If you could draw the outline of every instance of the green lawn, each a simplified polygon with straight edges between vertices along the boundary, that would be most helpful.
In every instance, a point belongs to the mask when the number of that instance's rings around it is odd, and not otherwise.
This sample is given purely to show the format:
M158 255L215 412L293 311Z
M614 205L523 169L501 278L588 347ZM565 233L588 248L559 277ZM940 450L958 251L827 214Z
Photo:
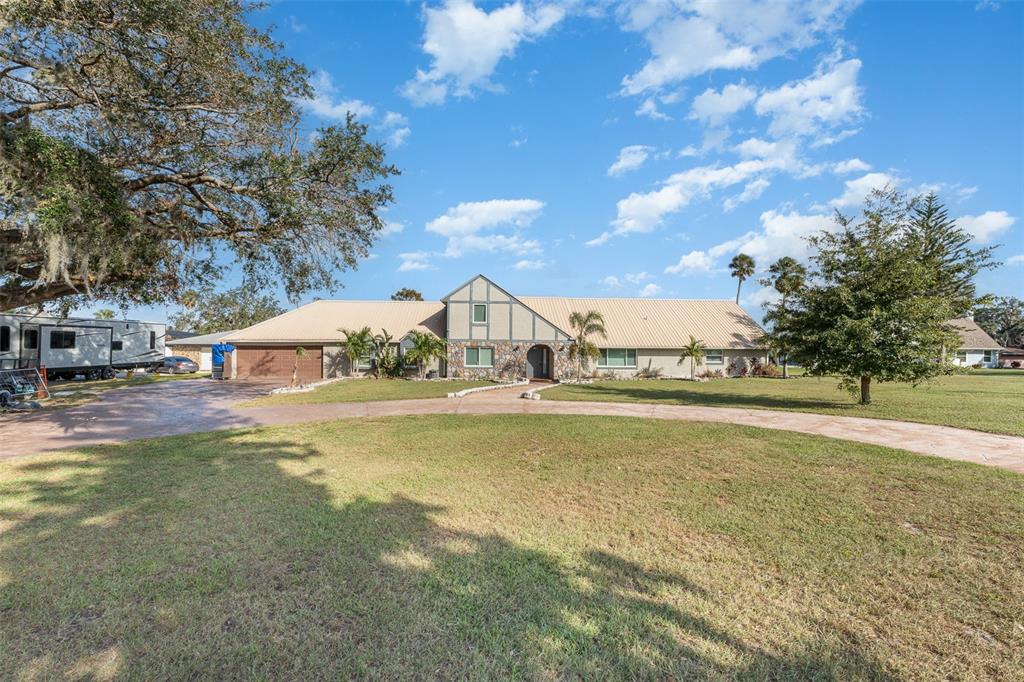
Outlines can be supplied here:
M888 678L1018 679L1024 662L1024 477L1004 471L823 438L733 426L600 417L450 415L333 422L171 438L0 462L0 679L193 679L626 678L875 679Z
M241 405L245 407L262 407L282 405L345 402L359 402L446 397L449 392L454 392L473 387L493 385L492 381L446 380L436 380L420 381L396 379L392 380L362 379L352 379L325 385L307 393L280 394L252 400Z
M860 407L847 392L837 390L837 378L798 377L787 380L757 378L712 380L704 383L675 380L643 380L601 381L590 384L561 386L542 392L543 399L586 401L636 402L770 409L899 420L944 425L1012 435L1024 435L1024 374L1009 372L997 374L971 374L946 377L915 387L908 384L877 384L872 386L873 404Z

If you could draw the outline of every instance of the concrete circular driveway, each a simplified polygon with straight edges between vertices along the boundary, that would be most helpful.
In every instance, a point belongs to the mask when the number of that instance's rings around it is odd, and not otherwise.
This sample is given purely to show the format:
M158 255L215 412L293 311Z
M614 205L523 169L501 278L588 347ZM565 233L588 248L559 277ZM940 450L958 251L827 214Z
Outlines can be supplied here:
M600 415L728 423L813 434L902 449L921 454L994 466L1024 473L1024 438L939 426L875 419L753 409L618 403L521 400L520 389L488 391L457 399L440 398L359 403L311 404L239 409L235 404L265 394L273 384L249 382L217 382L199 379L161 383L143 387L111 390L89 405L10 416L0 420L0 459L111 442L252 426L299 423L332 419L425 414L541 414Z

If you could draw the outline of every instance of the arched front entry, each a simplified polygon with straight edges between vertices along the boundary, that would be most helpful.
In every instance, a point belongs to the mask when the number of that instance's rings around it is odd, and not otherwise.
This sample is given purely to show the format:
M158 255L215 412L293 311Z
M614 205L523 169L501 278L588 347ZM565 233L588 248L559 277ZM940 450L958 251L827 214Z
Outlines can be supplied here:
M531 347L528 351L526 357L526 375L528 379L550 379L552 376L552 359L550 349L545 345L538 344Z

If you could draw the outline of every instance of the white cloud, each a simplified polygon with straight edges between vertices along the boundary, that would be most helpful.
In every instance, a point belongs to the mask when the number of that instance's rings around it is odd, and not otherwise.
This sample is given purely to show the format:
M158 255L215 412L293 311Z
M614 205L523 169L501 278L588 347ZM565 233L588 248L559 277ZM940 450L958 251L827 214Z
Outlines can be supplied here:
M337 99L338 89L329 73L323 70L319 70L312 79L314 94L312 98L301 100L300 103L311 112L323 118L342 120L351 112L358 117L363 118L372 116L375 110L373 106L357 99Z
M403 144L411 133L411 129L407 127L402 127L391 132L388 139L389 144L393 148L398 148Z
M540 270L547 266L547 262L543 260L528 260L524 259L516 262L513 267L517 270Z
M639 71L622 79L623 93L633 95L654 91L682 80L718 69L752 69L767 60L797 49L808 47L840 27L855 3L842 1L789 3L766 0L735 0L731 2L685 3L643 2L630 5L620 12L624 29L642 33L651 50L651 57Z
M529 141L526 137L514 139L508 145L513 148L518 148L524 145Z
M710 126L718 126L722 124L733 115L750 104L756 97L756 89L743 83L726 85L720 93L710 88L694 98L689 118L702 121Z
M830 201L829 205L835 208L845 208L861 206L872 190L898 186L903 180L888 173L880 172L872 172L855 179L844 181L845 190L842 195Z
M529 226L545 206L543 202L532 199L504 200L499 199L479 202L465 202L451 208L443 215L427 223L426 230L447 238L446 256L455 257L474 251L489 252L505 251L520 254L535 253L541 251L539 242L531 239L525 239L517 232L510 234L493 233L493 228L504 226L520 228Z
M654 283L648 283L638 292L640 297L650 297L655 296L659 294L663 291L662 287Z
M1006 265L1024 265L1024 254L1018 254L1010 257L1005 261Z
M478 89L497 91L502 89L489 80L501 59L513 56L520 43L543 36L562 20L566 10L556 5L526 5L518 1L496 8L490 12L477 8L470 0L449 0L443 6L424 8L425 26L422 48L433 60L428 71L417 69L415 77L402 86L402 94L418 106L443 103L450 93L458 97L470 96Z
M862 89L858 85L858 76L861 65L860 59L837 61L834 55L819 65L813 75L805 79L788 83L776 89L767 91L760 95L755 104L755 110L758 114L772 117L767 131L775 137L798 136L817 137L819 142L827 139L830 144L838 141L839 137L825 138L826 133L833 129L857 120L864 114L861 102Z
M630 171L639 169L648 159L653 148L645 145L632 145L621 148L617 159L608 169L606 174L613 177L622 175Z
M405 225L401 222L397 221L387 221L379 234L384 237L400 233L404 230Z
M677 212L696 199L707 197L715 190L750 181L756 177L784 170L798 170L800 166L791 153L794 147L781 143L767 143L767 147L756 150L769 156L745 159L731 166L700 166L673 175L663 181L661 188L644 193L633 193L617 202L617 217L611 223L613 229L587 242L588 247L607 243L612 237L638 233L650 232L662 223L666 215Z
M621 277L615 276L608 276L602 279L602 284L607 288L617 290L625 288L627 284L634 285L639 285L648 280L654 277L645 271L635 273L627 273Z
M770 185L770 181L764 178L758 178L746 184L743 191L739 194L735 196L727 198L723 203L723 207L724 211L729 212L733 210L738 206L753 200L759 198Z
M857 158L853 158L832 164L831 171L835 174L840 175L857 172L865 172L871 170L871 165Z
M694 250L682 256L677 264L664 269L665 274L688 274L700 272L708 272L712 268L714 260L709 254L701 250Z
M649 97L642 102L635 112L636 116L645 116L657 120L670 121L672 117L662 112L657 108L657 104L654 97Z
M306 25L299 22L297 18L293 15L289 15L287 18L288 24L291 31L297 34L300 34L306 31L307 27Z
M603 285L607 288L617 290L624 288L624 284L622 282L618 277L614 276L607 276L601 280Z
M406 116L400 113L392 111L387 111L381 125L386 128L393 128L407 126L409 122Z
M959 217L956 222L958 226L973 236L975 241L983 243L989 242L998 234L1009 228L1016 222L1016 218L1010 215L1005 211L988 211L977 216L967 215Z
M402 261L397 270L401 272L428 270L436 269L429 261L429 253L421 251L398 254Z

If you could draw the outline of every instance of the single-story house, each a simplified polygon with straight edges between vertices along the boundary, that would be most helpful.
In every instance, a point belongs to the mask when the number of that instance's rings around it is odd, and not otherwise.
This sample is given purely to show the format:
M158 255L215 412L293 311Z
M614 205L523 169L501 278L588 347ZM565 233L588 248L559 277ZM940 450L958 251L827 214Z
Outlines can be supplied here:
M212 371L212 346L221 343L224 338L239 331L237 330L226 331L180 338L166 342L167 356L181 356L186 357L198 363L200 371Z
M227 335L223 340L236 346L233 374L235 378L290 378L299 345L307 352L299 361L299 376L304 381L347 375L349 368L344 352L344 336L339 330L369 328L376 334L385 329L395 340L400 357L409 345L408 335L415 330L432 333L447 341L447 357L428 368L447 378L569 378L573 372L568 353L572 340L571 313L595 310L603 315L608 338L591 337L602 353L590 371L631 377L643 368L660 369L664 376L689 377L689 363L677 363L682 348L691 335L703 341L707 349L703 369L726 371L730 362L737 358L766 360L766 350L757 342L764 330L739 306L730 300L683 300L628 298L584 298L515 296L484 276L479 274L438 301L365 301L323 300L310 303L271 319ZM374 358L362 358L356 373L372 370Z
M952 359L953 364L961 366L980 366L990 368L999 367L999 353L1003 348L985 332L971 317L953 319L948 322L957 332L961 340L960 348Z

